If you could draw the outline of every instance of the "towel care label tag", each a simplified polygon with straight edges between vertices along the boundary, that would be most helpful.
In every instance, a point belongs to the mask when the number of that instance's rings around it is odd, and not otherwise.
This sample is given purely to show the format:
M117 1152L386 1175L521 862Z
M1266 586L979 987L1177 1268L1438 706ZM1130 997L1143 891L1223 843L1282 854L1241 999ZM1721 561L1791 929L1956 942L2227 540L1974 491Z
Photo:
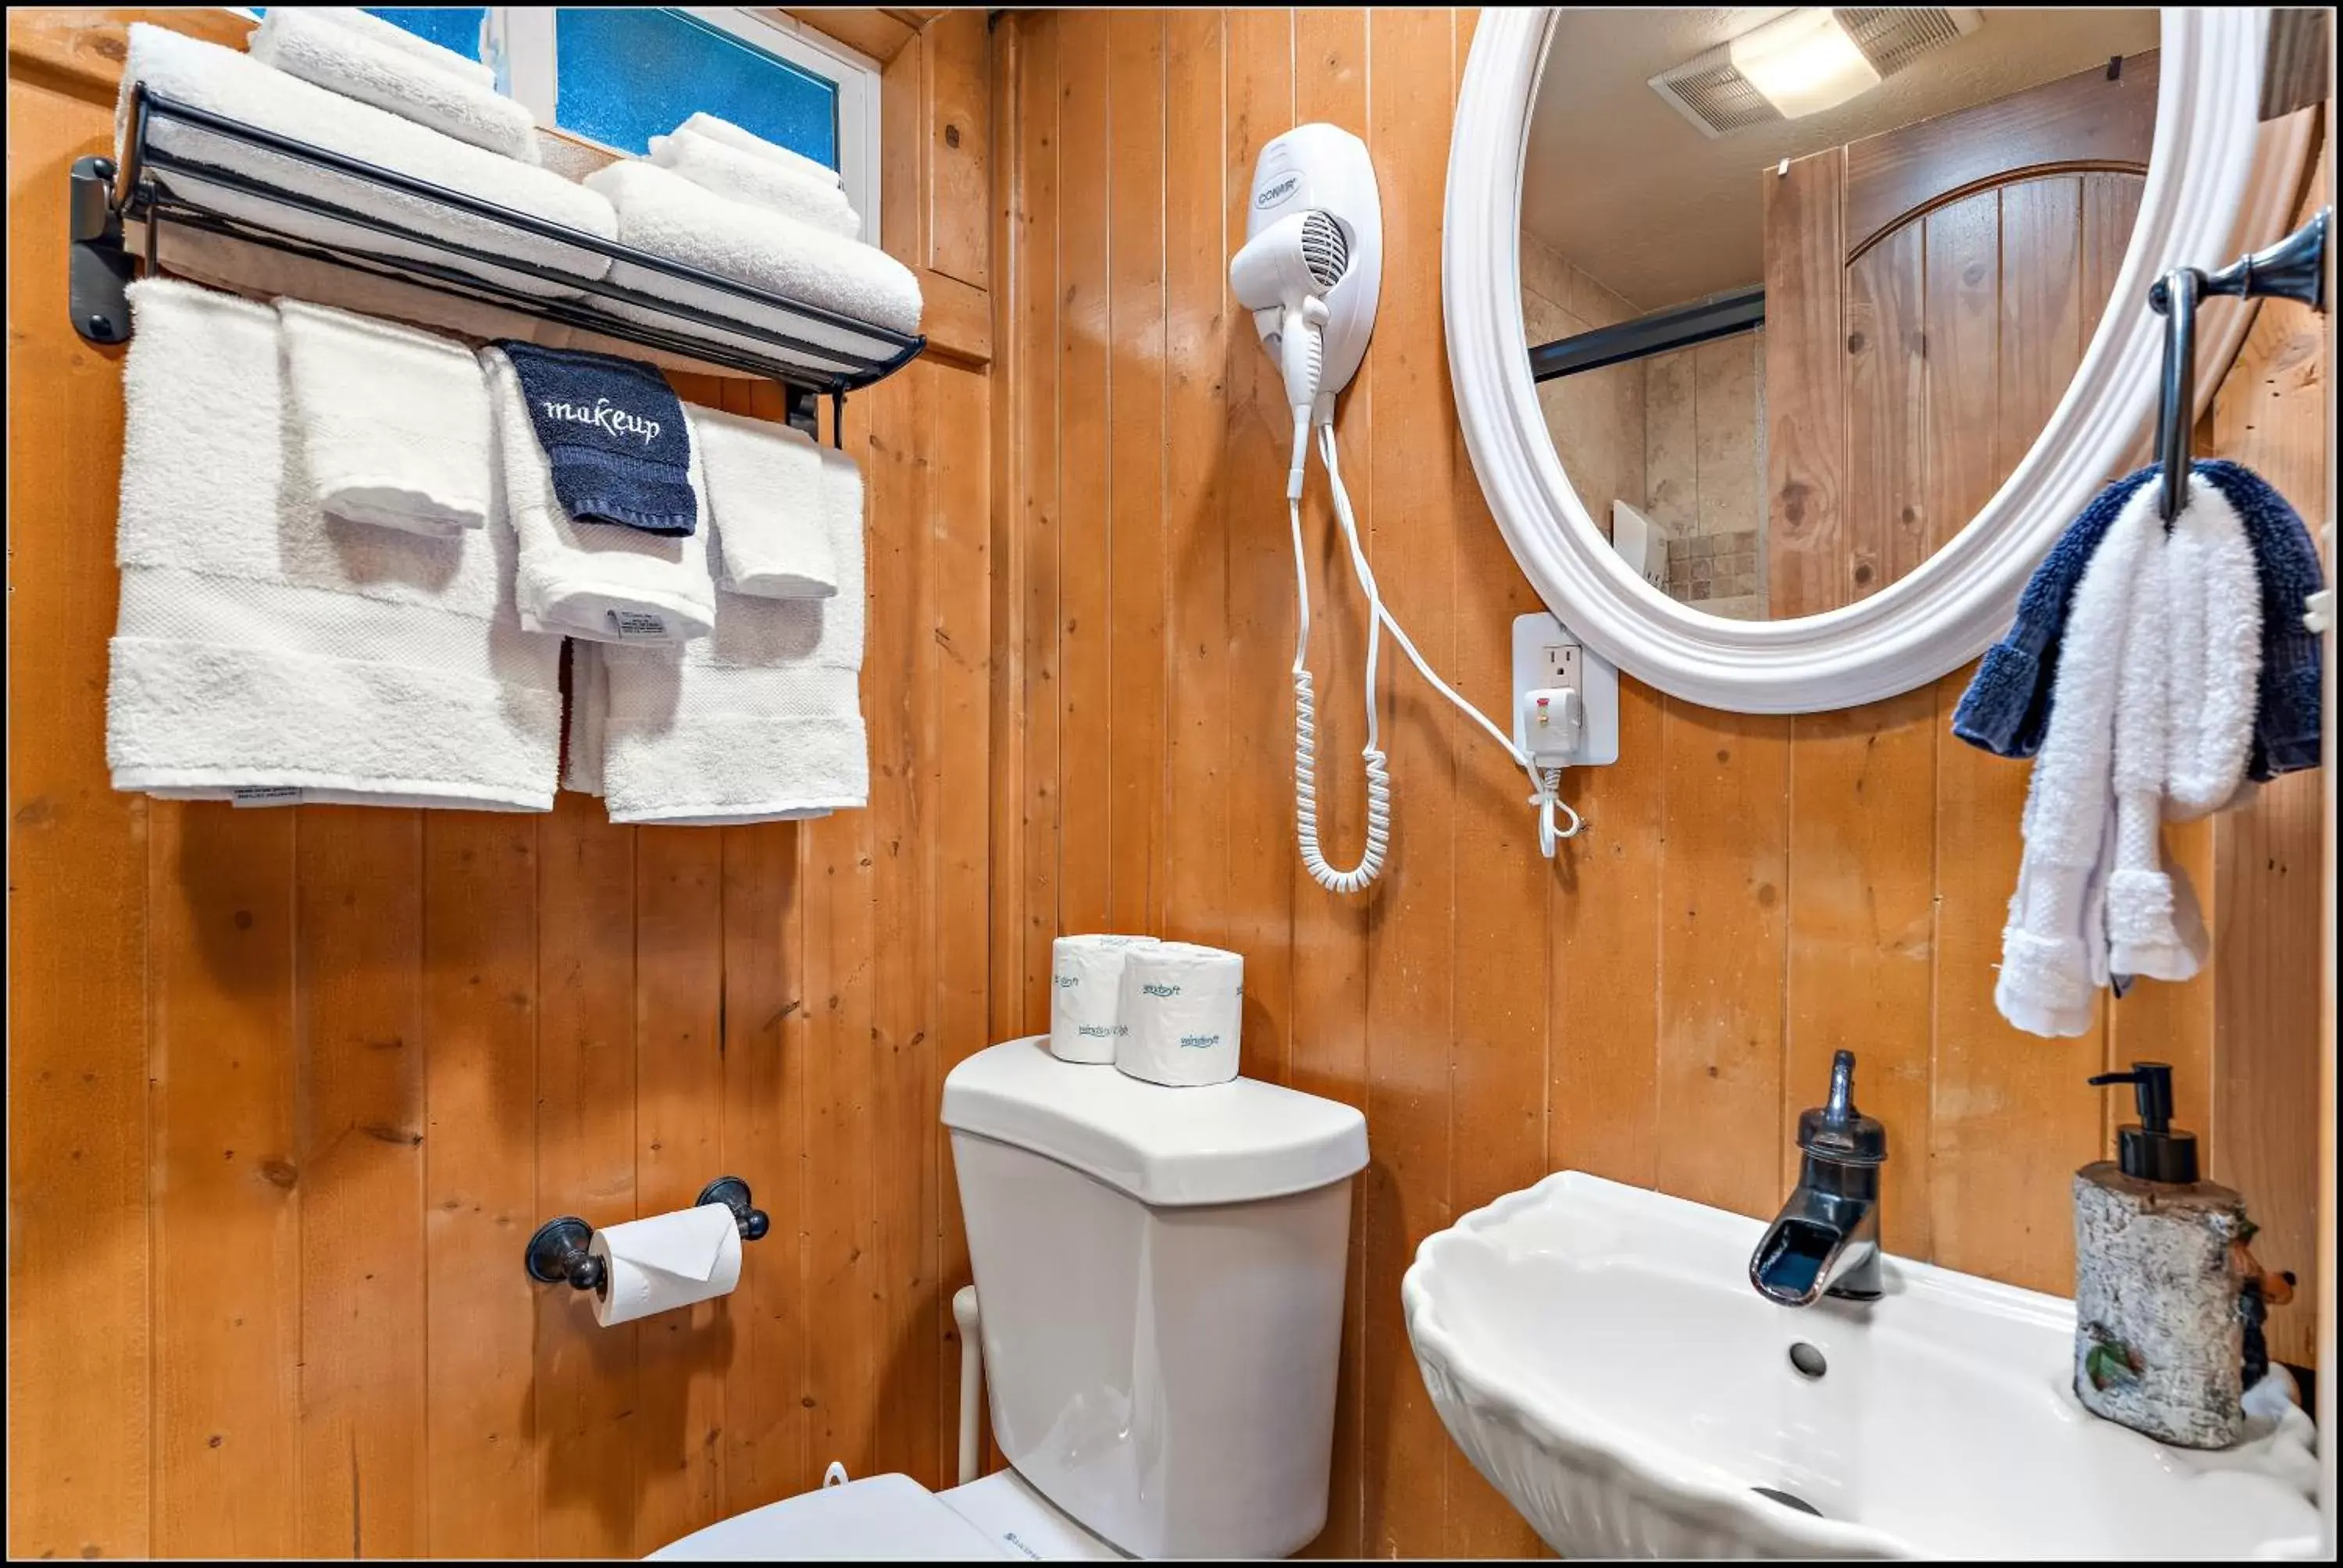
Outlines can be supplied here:
M667 623L662 616L649 612L625 610L606 610L606 620L620 640L669 640L669 635Z
M306 798L306 790L298 787L238 787L232 790L232 805L237 808L290 805L301 804Z

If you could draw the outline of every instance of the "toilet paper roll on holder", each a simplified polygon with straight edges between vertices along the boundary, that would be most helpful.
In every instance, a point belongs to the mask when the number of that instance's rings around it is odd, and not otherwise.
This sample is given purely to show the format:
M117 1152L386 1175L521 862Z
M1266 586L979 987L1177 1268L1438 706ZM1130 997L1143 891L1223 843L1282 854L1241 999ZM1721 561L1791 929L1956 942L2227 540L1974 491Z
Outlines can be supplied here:
M566 1281L576 1290L601 1292L608 1282L603 1261L588 1252L594 1229L579 1216L564 1216L545 1221L532 1235L525 1251L525 1265L529 1278L547 1284ZM695 1201L695 1206L719 1203L731 1210L743 1242L759 1241L769 1231L769 1215L754 1206L750 1187L742 1178L724 1175L706 1185Z

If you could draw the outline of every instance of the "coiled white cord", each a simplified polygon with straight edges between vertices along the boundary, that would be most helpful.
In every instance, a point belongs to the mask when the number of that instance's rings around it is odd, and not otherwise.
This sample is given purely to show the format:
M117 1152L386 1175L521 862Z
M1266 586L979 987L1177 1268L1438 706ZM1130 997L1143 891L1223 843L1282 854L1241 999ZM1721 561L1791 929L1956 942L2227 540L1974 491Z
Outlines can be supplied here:
M1307 411L1296 409L1296 471L1289 482L1289 510L1297 571L1298 635L1292 674L1296 708L1296 836L1305 869L1321 886L1339 894L1363 890L1379 876L1390 841L1390 786L1385 756L1380 749L1375 697L1380 631L1386 627L1423 678L1478 726L1528 773L1534 790L1528 803L1538 807L1541 853L1551 859L1561 839L1575 836L1584 826L1577 813L1560 799L1561 769L1538 769L1508 736L1445 682L1431 668L1383 603L1340 473L1336 443L1331 423L1318 424L1319 454L1327 469L1337 519L1371 612L1363 673L1366 742L1362 750L1368 790L1364 848L1359 864L1347 871L1331 866L1319 843L1315 799L1314 681L1306 663L1310 619L1307 560L1301 523L1299 470L1305 450ZM1570 817L1567 829L1557 827L1556 809Z

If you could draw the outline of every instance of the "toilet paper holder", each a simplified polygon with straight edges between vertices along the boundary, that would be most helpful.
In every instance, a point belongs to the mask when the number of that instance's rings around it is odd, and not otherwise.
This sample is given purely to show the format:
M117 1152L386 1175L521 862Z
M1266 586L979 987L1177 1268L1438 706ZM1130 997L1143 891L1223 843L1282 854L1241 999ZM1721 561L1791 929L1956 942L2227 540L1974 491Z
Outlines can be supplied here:
M531 1236L525 1251L525 1267L530 1279L545 1283L567 1282L576 1290L600 1292L608 1282L603 1261L588 1251L594 1229L580 1217L565 1215L544 1222ZM724 1175L707 1184L695 1200L695 1206L719 1203L731 1210L743 1242L759 1241L769 1232L769 1215L754 1206L751 1189L742 1178Z

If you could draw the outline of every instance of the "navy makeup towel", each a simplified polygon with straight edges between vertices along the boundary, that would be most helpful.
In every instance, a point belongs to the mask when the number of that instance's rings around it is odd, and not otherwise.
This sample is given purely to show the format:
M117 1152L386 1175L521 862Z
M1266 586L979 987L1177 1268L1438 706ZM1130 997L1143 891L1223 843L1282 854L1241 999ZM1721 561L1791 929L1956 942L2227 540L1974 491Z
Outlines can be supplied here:
M698 528L698 503L689 481L689 437L679 401L657 369L647 364L612 357L506 340L498 342L516 372L538 443L548 459L557 499L574 520L616 524L662 536L689 537Z

